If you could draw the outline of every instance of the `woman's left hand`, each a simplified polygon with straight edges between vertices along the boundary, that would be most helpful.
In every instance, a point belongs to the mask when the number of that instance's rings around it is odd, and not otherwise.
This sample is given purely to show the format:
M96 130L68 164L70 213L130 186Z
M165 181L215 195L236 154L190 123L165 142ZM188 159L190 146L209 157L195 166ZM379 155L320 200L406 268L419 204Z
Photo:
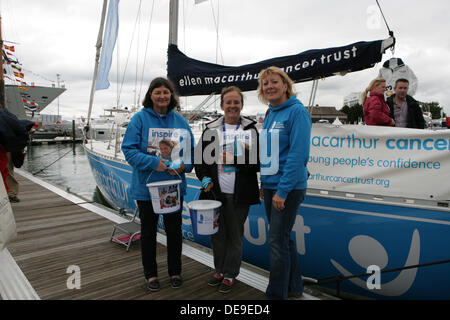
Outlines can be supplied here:
M183 173L185 169L184 163L182 161L180 164L180 168L176 169L168 169L167 171L169 174L173 176L179 174Z
M285 207L285 199L281 197L276 194L275 194L272 199L272 204L274 208L278 211L282 211Z

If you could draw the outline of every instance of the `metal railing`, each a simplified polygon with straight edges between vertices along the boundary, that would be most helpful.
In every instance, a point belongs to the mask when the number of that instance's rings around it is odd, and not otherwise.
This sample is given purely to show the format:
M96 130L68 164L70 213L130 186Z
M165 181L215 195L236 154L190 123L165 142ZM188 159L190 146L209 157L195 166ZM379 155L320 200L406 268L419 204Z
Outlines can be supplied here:
M317 285L322 285L327 284L336 283L336 296L340 298L341 289L341 285L343 281L355 278L360 278L362 277L374 275L374 272L370 273L364 273L355 275L345 276L341 275L337 275L316 279L307 280L306 282L311 282ZM414 265L396 268L389 269L380 271L379 274L387 273L409 269L424 267L441 264L450 263L450 260L443 260L439 261Z

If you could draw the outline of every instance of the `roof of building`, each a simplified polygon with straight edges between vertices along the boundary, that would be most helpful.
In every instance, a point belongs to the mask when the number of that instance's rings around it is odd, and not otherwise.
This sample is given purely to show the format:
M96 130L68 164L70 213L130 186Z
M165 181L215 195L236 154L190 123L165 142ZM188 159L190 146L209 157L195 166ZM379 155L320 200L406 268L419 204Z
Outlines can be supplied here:
M330 107L314 106L316 107L312 107L310 111L310 115L315 117L319 116L323 117L324 116L329 116L327 117L333 116L346 117L348 116L344 113L340 111L336 110L336 108L334 107Z

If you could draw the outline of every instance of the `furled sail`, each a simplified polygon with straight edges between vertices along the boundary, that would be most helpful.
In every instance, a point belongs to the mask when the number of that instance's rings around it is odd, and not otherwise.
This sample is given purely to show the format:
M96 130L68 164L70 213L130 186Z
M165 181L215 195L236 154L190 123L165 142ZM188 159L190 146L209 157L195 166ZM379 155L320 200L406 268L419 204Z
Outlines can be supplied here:
M386 49L394 45L395 38L368 42L359 42L340 47L310 50L294 55L274 58L251 64L233 67L204 62L190 58L180 51L176 45L169 45L168 52L168 78L172 80L176 86L178 92L181 96L206 95L213 93L220 93L221 89L226 86L235 85L244 91L256 90L259 73L262 69L271 66L277 66L281 68L296 82L302 82L325 77L357 71L372 67L382 59L382 55Z

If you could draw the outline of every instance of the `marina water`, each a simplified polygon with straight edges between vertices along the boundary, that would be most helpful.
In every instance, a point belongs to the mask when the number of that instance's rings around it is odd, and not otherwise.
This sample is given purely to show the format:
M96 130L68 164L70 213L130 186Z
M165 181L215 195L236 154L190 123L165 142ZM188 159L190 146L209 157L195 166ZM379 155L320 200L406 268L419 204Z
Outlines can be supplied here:
M77 144L73 147L71 143L66 144L36 145L27 147L27 152L23 166L20 169L24 170L55 185L69 192L82 197L89 201L94 201L107 206L97 187L82 144Z

